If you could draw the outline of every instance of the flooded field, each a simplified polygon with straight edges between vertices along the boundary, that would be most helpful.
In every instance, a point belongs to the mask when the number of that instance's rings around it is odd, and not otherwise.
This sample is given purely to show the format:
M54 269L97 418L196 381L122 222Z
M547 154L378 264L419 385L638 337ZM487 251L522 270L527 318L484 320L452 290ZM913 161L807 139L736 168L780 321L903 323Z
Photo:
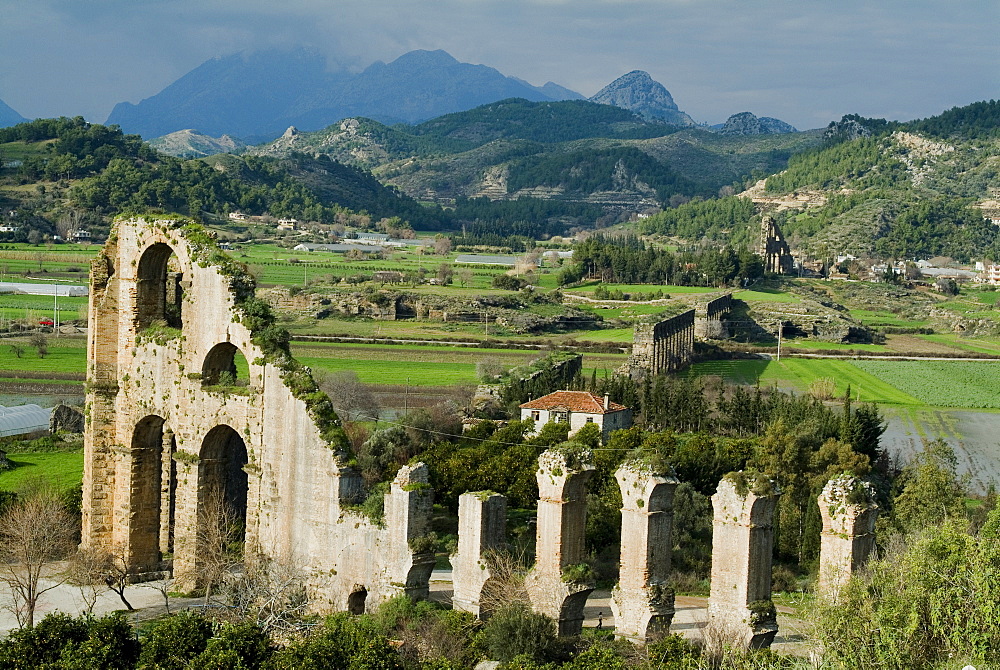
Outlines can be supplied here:
M901 464L911 459L914 454L920 452L924 440L943 438L954 448L958 459L958 473L969 475L971 492L983 494L991 483L997 485L1000 481L1000 412L992 412L921 408L882 407L888 426L881 442L892 457Z

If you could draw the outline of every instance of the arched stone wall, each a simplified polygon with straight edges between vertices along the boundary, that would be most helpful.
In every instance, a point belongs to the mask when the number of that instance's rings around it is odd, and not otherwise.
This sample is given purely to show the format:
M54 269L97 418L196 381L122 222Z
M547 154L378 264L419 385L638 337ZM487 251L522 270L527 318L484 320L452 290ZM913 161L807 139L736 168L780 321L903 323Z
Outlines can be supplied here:
M197 552L197 518L213 481L242 510L247 544L267 557L290 561L307 575L307 586L317 609L345 609L356 584L366 587L368 608L397 593L426 594L431 562L409 549L412 540L426 533L431 511L425 468L404 468L386 501L387 525L383 528L344 506L362 495L362 479L342 458L347 444L309 376L281 347L264 350L256 342L243 308L253 291L253 280L215 248L207 232L188 220L142 218L117 222L109 241L93 264L88 343L88 418L85 433L84 513L82 545L122 549L139 575L156 570L159 556L172 550L174 573L192 572ZM248 362L246 386L206 383L232 369L237 352ZM161 319L170 328L148 328Z

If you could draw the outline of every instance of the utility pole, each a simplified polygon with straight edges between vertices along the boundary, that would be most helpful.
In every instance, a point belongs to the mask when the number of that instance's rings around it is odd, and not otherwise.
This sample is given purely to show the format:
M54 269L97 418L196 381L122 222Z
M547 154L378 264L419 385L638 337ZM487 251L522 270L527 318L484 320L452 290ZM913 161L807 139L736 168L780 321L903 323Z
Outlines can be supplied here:
M780 362L781 348L781 342L783 327L782 321L779 319L777 326L778 339L777 350L777 361Z

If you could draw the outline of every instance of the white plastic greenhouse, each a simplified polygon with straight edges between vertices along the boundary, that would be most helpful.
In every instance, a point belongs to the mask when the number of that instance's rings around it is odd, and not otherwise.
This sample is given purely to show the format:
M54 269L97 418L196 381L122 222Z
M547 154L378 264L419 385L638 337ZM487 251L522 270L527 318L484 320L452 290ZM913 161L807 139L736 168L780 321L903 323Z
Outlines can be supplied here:
M19 435L48 430L50 425L51 408L43 408L34 404L28 404L9 408L0 406L0 437Z

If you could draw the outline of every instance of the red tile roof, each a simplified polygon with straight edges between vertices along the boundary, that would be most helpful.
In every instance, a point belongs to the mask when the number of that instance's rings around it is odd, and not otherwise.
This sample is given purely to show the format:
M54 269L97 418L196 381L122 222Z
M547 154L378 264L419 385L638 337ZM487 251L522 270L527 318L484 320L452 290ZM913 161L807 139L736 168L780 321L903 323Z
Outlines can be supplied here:
M603 414L626 410L627 407L610 401L608 408L604 409L604 398L585 391L556 391L540 398L521 404L519 408L543 410L567 410L571 412L581 412L595 414Z

